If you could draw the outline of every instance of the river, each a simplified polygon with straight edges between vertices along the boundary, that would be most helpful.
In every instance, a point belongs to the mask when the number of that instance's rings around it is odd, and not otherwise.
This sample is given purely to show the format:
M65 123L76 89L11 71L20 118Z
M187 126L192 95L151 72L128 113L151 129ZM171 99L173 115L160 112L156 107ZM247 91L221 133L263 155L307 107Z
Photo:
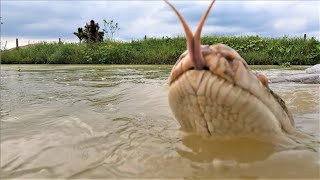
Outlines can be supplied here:
M167 97L168 86L167 79L171 66L102 66L62 65L1 65L1 172L1 178L153 178L230 178L234 177L243 178L313 178L320 177L319 172L320 162L319 153L308 149L292 149L278 152L266 144L261 144L255 149L241 140L233 143L221 142L212 142L197 136L188 136L179 130L179 124L174 118L168 104ZM320 92L319 85L288 83L274 83L269 86L284 99L292 112L296 121L296 127L309 134L319 137ZM279 76L302 72L297 70L259 70L269 76Z

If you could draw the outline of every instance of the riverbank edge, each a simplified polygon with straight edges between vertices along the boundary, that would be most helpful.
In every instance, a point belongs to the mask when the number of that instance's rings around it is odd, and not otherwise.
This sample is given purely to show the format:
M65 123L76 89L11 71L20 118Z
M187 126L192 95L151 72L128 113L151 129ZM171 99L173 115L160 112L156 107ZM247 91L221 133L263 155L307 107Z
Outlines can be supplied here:
M62 69L66 68L79 69L87 68L102 69L124 68L136 68L149 69L147 68L156 69L170 69L174 66L172 65L154 65L134 64L136 65L128 64L112 64L114 65L106 64L0 64L0 68L5 67L11 68L10 67L18 69L25 68L31 69L34 68L49 68L47 69L53 68ZM250 68L254 70L263 70L272 69L293 70L305 70L310 67L313 67L310 65L291 65L290 67L286 67L278 65L249 65Z

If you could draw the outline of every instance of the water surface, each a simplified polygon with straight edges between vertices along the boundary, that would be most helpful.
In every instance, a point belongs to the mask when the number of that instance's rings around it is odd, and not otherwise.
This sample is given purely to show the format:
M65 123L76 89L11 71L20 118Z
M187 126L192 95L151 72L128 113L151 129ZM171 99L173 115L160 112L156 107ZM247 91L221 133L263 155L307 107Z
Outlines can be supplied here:
M241 139L233 142L218 141L214 143L197 136L189 136L179 131L179 125L173 116L168 105L167 98L168 85L166 80L172 66L91 66L1 65L1 72L1 178L195 178L230 177L319 177L319 153L308 149L293 149L277 152L270 145L259 142L248 142ZM319 130L320 92L319 85L312 85L289 83L271 84L271 88L283 98L294 115L297 128L318 137ZM289 74L301 73L303 71L277 70L262 70L261 72L269 76L278 76Z

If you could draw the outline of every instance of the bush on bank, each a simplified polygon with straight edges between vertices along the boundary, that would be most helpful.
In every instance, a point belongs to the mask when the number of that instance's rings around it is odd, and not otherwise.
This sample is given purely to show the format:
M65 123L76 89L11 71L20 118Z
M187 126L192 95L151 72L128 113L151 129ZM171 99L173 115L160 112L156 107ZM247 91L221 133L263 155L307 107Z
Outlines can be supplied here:
M48 43L44 42L33 45L27 48L14 49L1 51L1 63L6 64L97 64L174 64L179 57L186 49L185 37L176 37L174 38L149 38L141 40L134 40L130 42L105 41L99 44L53 43ZM263 38L256 36L230 37L217 36L206 36L202 38L202 44L206 44L210 45L218 43L223 43L233 48L251 65L280 65L284 64L299 65L311 65L320 63L320 43L317 39L290 38L286 37L280 38Z

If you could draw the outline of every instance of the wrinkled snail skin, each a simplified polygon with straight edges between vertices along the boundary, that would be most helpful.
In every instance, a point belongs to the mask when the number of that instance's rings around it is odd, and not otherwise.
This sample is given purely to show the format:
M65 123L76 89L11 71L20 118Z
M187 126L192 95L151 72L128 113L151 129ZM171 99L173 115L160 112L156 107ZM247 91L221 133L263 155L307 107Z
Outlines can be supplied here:
M209 137L217 136L230 137L251 137L274 142L278 141L287 145L297 144L298 139L305 139L310 137L294 127L294 121L283 100L268 87L268 78L262 74L254 73L249 67L244 59L233 49L224 44L206 45L199 45L199 50L195 49L192 45L187 44L187 49L180 57L174 66L169 77L169 89L168 98L170 107L175 117L180 124L182 131L200 134ZM187 38L187 43L200 40L190 35L187 25L179 13L179 18L185 29ZM198 28L200 32L204 21L214 1L213 0ZM201 54L202 58L196 57L197 52ZM170 3L166 1L173 8L174 8ZM177 10L174 9L177 15Z

